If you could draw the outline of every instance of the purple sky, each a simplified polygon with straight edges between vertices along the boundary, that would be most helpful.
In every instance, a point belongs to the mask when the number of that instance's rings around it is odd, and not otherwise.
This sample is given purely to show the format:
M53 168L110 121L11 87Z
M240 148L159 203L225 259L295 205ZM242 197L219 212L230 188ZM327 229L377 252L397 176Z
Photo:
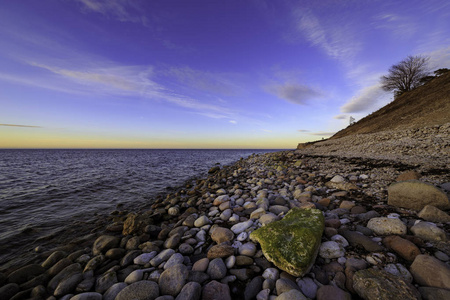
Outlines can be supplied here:
M0 2L0 148L18 147L59 148L82 147L111 148L295 148L297 143L326 137L347 126L350 116L359 119L392 101L392 94L381 91L378 79L393 65L409 55L430 55L430 69L450 67L450 4L449 0L395 1L333 0L307 1L231 0L227 1L171 0L22 0Z

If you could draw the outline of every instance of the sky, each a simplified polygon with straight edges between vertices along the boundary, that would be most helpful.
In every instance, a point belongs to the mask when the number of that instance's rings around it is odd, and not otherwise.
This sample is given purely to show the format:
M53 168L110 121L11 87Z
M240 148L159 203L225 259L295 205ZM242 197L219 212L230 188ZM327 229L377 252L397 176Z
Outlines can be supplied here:
M382 91L379 79L390 67L410 55L429 56L429 69L450 68L450 2L446 0L401 0L397 1L371 0L323 0L319 1L259 0L42 0L0 1L0 148L239 148L294 149L298 143L326 138L349 125L350 116L358 120L382 107L394 99L392 93Z

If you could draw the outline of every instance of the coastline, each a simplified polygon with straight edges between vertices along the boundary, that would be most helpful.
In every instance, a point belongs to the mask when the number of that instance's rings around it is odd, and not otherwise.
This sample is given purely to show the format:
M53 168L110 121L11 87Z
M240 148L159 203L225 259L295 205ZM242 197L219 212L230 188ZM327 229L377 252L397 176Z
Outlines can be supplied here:
M11 282L11 269L0 277L2 287L8 282L15 295L22 293L25 299L34 294L45 299L52 294L57 297L87 293L96 293L105 297L114 285L116 290L142 281L158 283L158 296L169 293L163 275L175 261L180 269L175 285L181 286L173 297L192 289L190 293L207 295L210 289L222 291L233 299L255 298L257 294L268 299L289 291L281 288L282 284L293 287L292 282L305 297L323 299L324 291L341 294L343 298L353 295L361 297L353 288L353 275L358 270L391 268L399 263L407 271L397 275L416 284L409 270L412 262L405 259L402 253L386 245L386 237L367 230L370 219L396 214L408 228L408 234L393 234L413 243L420 251L420 255L427 255L441 261L450 255L448 242L425 241L412 234L410 229L419 218L415 211L388 205L386 188L405 170L415 169L413 165L399 164L394 161L343 158L306 153L301 151L283 151L251 156L217 170L205 178L195 180L156 200L151 209L131 213L118 209L113 212L102 229L49 252L37 254L35 262L45 266L28 265L37 272L31 278L27 275L16 283ZM259 244L249 239L250 233L270 221L280 220L293 207L316 208L322 211L325 217L325 228L321 243L336 240L336 235L345 236L340 255L335 257L318 256L310 272L303 277L295 277L277 268L264 257ZM57 286L50 286L51 279L71 265L78 265L67 276L77 275L79 280L68 289L55 293ZM239 233L235 232L221 244L211 235L216 227L229 229L236 225L248 227ZM437 186L448 182L448 175L429 173L419 179ZM362 232L366 238L362 244L351 239L348 232ZM329 182L337 175L341 176L345 186L330 186ZM447 236L450 223L435 223ZM98 242L98 238L107 236L112 244ZM369 251L366 247L376 244L375 251ZM130 274L139 274L135 279L129 279ZM65 282L62 275L58 284ZM111 280L103 279L109 273Z

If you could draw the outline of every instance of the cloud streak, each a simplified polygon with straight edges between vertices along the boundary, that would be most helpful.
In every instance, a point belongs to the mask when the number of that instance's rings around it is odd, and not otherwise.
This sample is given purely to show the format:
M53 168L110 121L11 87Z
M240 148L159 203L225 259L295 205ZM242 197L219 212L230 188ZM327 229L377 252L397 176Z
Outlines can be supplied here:
M124 22L141 23L142 25L146 25L146 18L137 14L138 10L132 6L133 1L119 0L75 0L82 4L82 9L88 12L94 12L99 13L107 17L115 19L119 21Z
M41 126L27 125L11 124L0 124L0 126L12 127L16 127L31 128L42 128Z
M360 91L358 95L355 96L349 101L340 108L341 112L346 113L355 113L364 112L371 108L375 107L379 101L382 96L386 96L386 92L383 91L379 82L375 84L364 88Z
M294 83L287 83L283 84L275 84L267 86L266 89L269 93L276 95L279 98L295 104L303 105L307 104L309 100L322 97L324 96L322 92L316 90L305 85L298 84Z

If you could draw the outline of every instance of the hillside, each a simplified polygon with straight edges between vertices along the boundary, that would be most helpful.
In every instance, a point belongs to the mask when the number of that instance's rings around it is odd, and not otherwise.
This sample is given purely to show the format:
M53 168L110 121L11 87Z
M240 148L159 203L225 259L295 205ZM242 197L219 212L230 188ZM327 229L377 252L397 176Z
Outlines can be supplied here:
M392 102L354 124L338 132L329 139L341 138L349 135L371 133L389 130L407 129L418 128L436 125L441 125L450 122L450 72L439 77L435 78L428 83L400 96Z

